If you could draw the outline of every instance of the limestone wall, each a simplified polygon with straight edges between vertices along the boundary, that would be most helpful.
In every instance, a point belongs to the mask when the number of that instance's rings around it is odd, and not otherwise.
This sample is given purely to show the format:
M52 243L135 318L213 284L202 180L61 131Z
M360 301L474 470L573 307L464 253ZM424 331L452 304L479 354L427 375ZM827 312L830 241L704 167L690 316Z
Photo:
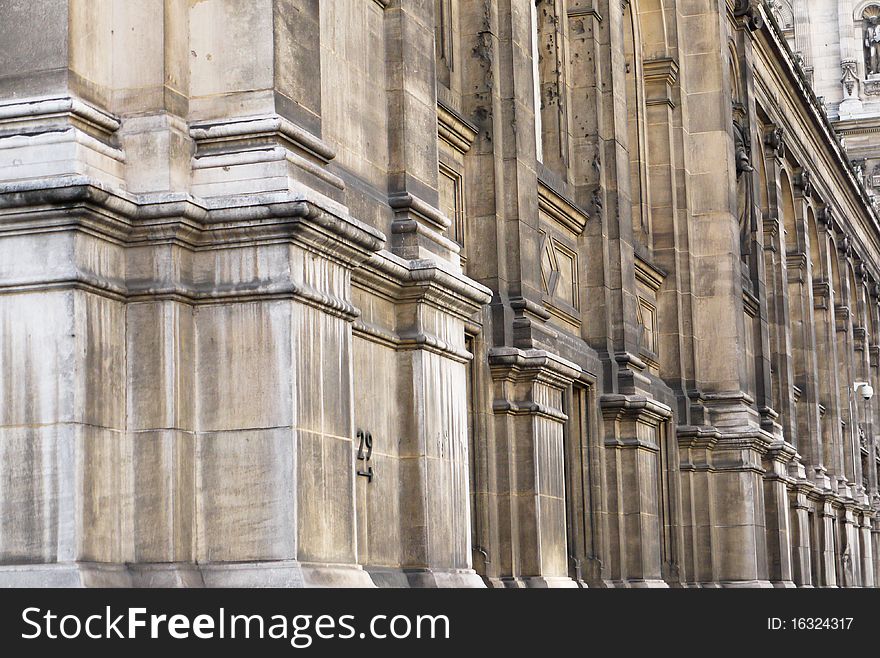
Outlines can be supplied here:
M878 383L880 223L816 96L832 78L805 70L792 50L822 41L821 32L803 32L803 3L630 0L480 0L40 1L0 0L0 585L690 587L874 585L877 566L877 398L865 403L855 382Z

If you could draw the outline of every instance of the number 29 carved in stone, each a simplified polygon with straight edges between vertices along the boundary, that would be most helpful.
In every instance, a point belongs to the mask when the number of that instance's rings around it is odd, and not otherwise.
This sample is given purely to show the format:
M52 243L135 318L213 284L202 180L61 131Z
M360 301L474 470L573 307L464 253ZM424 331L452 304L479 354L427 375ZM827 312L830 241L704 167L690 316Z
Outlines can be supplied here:
M362 466L357 466L356 475L366 477L371 483L374 476L372 467L369 463L371 459L373 446L373 439L371 433L359 429L356 436L358 441L357 461L363 462Z

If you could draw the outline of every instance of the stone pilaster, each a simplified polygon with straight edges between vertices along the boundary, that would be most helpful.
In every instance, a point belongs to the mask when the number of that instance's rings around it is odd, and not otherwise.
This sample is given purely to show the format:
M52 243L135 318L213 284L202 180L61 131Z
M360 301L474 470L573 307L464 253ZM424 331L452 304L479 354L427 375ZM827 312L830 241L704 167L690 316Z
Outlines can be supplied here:
M471 357L464 345L466 319L489 299L489 291L449 269L439 267L436 262L413 261L397 274L403 280L396 295L397 331L400 341L397 351L397 377L404 385L398 393L401 416L400 464L401 566L411 586L478 587L483 585L471 565L471 543L468 433L467 428L467 362Z
M836 490L843 475L843 467L841 453L843 441L840 422L842 401L839 399L837 349L817 349L817 377L819 384L820 403L824 411L821 415L823 455L824 466L827 470L830 486ZM833 289L827 270L831 246L829 235L833 230L834 220L830 209L820 214L818 241L815 252L821 260L821 270L813 269L813 291L816 345L832 347L836 345L835 307L838 291ZM813 263L814 269L819 264Z
M654 494L663 490L662 472L664 460L663 454L668 448L664 424L671 418L671 409L655 400L637 396L607 395L600 400L602 409L606 458L606 483L608 492L610 553L609 578L615 585L631 587L666 587L662 572L664 557L662 553L661 529L664 523L663 495Z
M874 549L872 539L872 528L875 517L869 513L861 513L858 518L858 538L861 551L861 570L862 574L861 587L876 587L876 577L874 553Z
M72 185L64 178L4 190L0 203L7 230L0 244L18 278L4 282L0 307L19 318L5 335L21 334L21 348L3 367L10 370L2 381L31 381L36 389L4 389L4 477L4 502L32 507L33 524L2 534L3 562L29 565L0 569L0 580L7 584L285 585L370 584L369 577L357 566L354 513L354 461L351 407L351 324L358 311L350 304L350 272L382 243L383 235L351 218L300 200L265 199L258 206L204 205L189 200L153 204L85 182ZM266 270L235 267L237 257L267 264ZM62 216L47 240L43 223ZM37 382L58 381L50 390ZM251 244L241 247L243 233Z
M802 479L789 486L788 491L791 514L791 537L792 557L791 566L793 583L799 587L811 587L815 585L812 581L811 546L812 536L809 515L810 508L807 498L807 493L810 487L806 480Z
M768 577L775 587L794 587L792 557L793 537L794 533L789 512L790 505L788 487L790 479L788 473L790 464L797 456L796 451L784 441L771 446L763 456L765 512L768 560Z
M788 295L792 321L792 354L794 383L797 388L794 395L797 435L796 447L809 479L823 486L825 478L822 425L820 413L820 384L817 373L816 337L814 315L812 276L812 263L805 250L787 254Z
M190 136L196 145L192 166L192 192L204 198L223 195L301 190L305 187L339 201L345 183L327 167L336 155L335 149L321 139L321 100L322 60L321 53L322 11L319 0L257 0L231 9L229 0L209 0L190 4L186 15L189 52L188 83Z
M491 585L513 587L576 587L569 575L569 550L566 532L565 451L565 424L567 417L563 410L564 391L579 374L580 370L577 366L545 351L508 348L492 348L489 355L495 394L493 403L496 435L496 478L494 496L498 508L499 544L491 557L494 568L487 576Z
M820 556L819 567L819 581L816 585L822 587L838 587L835 550L836 543L835 532L835 513L831 501L833 497L830 493L821 496L817 502L817 514L819 525L819 537L820 541L817 550Z
M720 436L719 432L703 427L678 427L677 431L680 459L680 469L682 480L682 495L684 542L684 582L690 586L718 587L713 558L714 553L713 538L714 515L711 500L713 466L711 461L712 451Z
M766 525L763 480L762 457L769 443L767 437L758 433L744 433L740 437L723 436L714 449L712 457L714 468L712 490L715 527L715 574L723 587L762 587L768 585L767 548L764 535ZM723 501L736 500L746 504L730 505Z
M452 220L439 212L437 135L436 131L437 103L434 37L434 3L391 0L384 10L385 29L388 113L396 119L389 127L389 168L388 177L389 203L394 211L392 227L392 244L396 254L407 259L440 258L460 267L457 245L444 235Z

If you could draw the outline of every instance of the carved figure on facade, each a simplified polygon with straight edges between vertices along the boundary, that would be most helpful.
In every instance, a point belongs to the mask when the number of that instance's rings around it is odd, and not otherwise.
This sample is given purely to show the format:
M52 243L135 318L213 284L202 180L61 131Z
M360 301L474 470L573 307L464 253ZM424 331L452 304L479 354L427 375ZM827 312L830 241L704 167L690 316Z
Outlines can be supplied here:
M791 22L785 14L785 8L780 0L768 0L767 5L771 14L781 28L786 29L791 26Z
M828 232L833 232L835 229L835 225L834 210L829 206L823 207L825 208L820 209L816 216L819 226Z
M811 174L809 170L804 167L798 174L795 179L795 184L803 196L809 198L812 194L812 185Z
M736 115L733 122L734 148L737 184L737 206L741 239L741 253L743 258L750 253L751 233L754 227L754 205L752 199L753 182L751 173L755 170L751 163L751 146L747 127L744 123L744 118ZM734 108L736 113L739 108Z
M746 25L750 31L758 30L763 26L764 20L761 12L759 0L735 0L734 13L736 17L745 19Z
M865 57L865 71L868 76L880 74L880 7L876 6L872 6L865 9L863 16L865 24L863 42Z
M851 167L854 175L861 185L865 186L866 182L865 173L866 161L863 157L863 159L855 159L850 161Z
M743 172L751 172L755 169L751 166L750 142L748 135L747 128L738 121L734 119L734 140L735 156L737 179L739 180Z
M772 127L765 133L764 140L765 145L775 158L781 159L785 157L786 149L785 151L784 134L782 128L778 127Z

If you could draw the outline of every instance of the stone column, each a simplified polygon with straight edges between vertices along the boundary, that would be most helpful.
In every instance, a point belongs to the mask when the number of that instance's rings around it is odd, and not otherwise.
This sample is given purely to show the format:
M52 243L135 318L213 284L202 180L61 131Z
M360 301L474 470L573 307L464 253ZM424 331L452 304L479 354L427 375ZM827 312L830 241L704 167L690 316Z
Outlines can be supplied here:
M193 146L186 120L189 108L190 66L189 12L188 3L183 0L147 0L136 3L112 0L113 25L112 40L114 52L112 110L125 116L120 135L120 142L126 152L125 181L127 190L138 193L189 192Z
M803 55L805 66L812 70L813 55L812 48L812 36L813 32L809 13L808 0L793 0L791 3L792 9L795 46L795 50ZM841 14L845 9L841 8Z
M876 587L876 577L873 541L872 540L872 528L874 516L870 513L864 513L859 516L859 524L858 529L861 552L861 563L862 577L861 586L866 587Z
M834 588L838 586L836 570L836 563L835 548L837 543L834 530L834 521L835 513L831 503L834 495L829 492L819 498L817 505L817 514L820 524L821 544L819 548L821 558L819 572L820 581L817 586Z
M318 0L257 0L243 4L232 0L205 0L188 4L189 107L190 134L196 145L192 176L192 193L205 197L262 192L302 190L304 186L338 200L345 184L327 168L336 151L321 139L321 103L322 63L321 48L323 11Z
M434 34L434 3L388 0L385 4L385 23L388 114L395 119L389 123L389 203L394 211L392 230L392 243L395 253L407 259L440 258L460 267L457 245L443 234L452 222L438 210L439 200L438 190L437 111Z
M804 243L799 243L794 250L789 250L786 257L788 285L787 289L792 321L792 355L794 383L799 389L794 408L797 426L797 449L810 480L827 487L823 451L822 423L819 412L820 396L820 383L817 376L816 331L817 318L814 314L813 293L813 267L819 268L820 264L812 264L809 255L811 246L808 242L811 232L804 230ZM794 189L803 197L811 195L810 173L802 171ZM803 199L798 199L800 210L797 220L807 225Z
M397 380L408 384L401 387L398 397L401 415L401 437L399 447L401 566L411 586L462 587L480 587L484 584L472 568L470 511L469 458L467 423L467 360L471 358L465 347L465 319L490 299L489 290L429 262L413 262L397 295L398 334L401 341L397 356Z
M334 214L305 202L290 201L238 208L234 205L215 209L214 221L231 223L238 231L215 231L210 249L203 249L193 256L194 332L196 416L196 555L207 586L283 586L368 585L372 582L358 564L355 518L355 430L353 420L352 323L358 313L351 303L350 272L380 246L385 236L344 214ZM232 247L241 231L248 231L253 245ZM273 221L254 221L268 209ZM241 267L241 262L264 263L267 267ZM236 224L240 220L250 220L250 229Z
M567 21L562 0L538 0L535 4L537 34L531 36L538 39L535 52L540 53L538 65L539 80L536 87L540 97L536 107L540 108L541 118L540 123L542 134L538 136L542 144L542 163L553 171L563 180L567 180L570 160L570 146L568 80L567 72L569 63L563 44L563 35Z
M113 79L110 64L119 53L114 51L112 35L114 25L106 2L70 2L66 0L36 0L32 2L12 2L5 5L0 37L4 46L4 56L0 66L0 131L7 135L0 153L0 182L66 176L87 176L112 185L121 185L124 179L124 155L119 146L118 132L121 122L110 112Z
M842 87L842 100L839 106L839 113L841 118L861 113L864 109L860 96L860 82L861 76L859 62L863 60L863 49L861 45L864 38L863 28L854 30L853 19L853 3L837 3L837 28L836 32L839 36L839 62ZM808 39L813 31L810 24L806 0L796 0L799 29L806 34ZM812 44L808 42L804 49L812 77ZM829 71L833 70L829 64Z
M744 300L739 217L736 195L730 192L736 188L730 68L726 49L704 49L698 40L679 39L680 86L690 108L685 124L687 135L682 164L689 174L689 187L696 193L689 195L687 237L692 287L686 334L692 336L693 350L682 367L682 376L693 382L688 393L688 424L718 432L719 437L712 449L711 468L703 490L693 492L692 496L708 498L713 517L713 577L723 586L768 586L762 456L771 442L771 435L762 428L758 404L749 392L753 378L747 367L749 319ZM698 32L714 42L722 42L728 32L728 15L717 2L702 0L690 4L690 13L679 16L678 28L681 33ZM748 63L751 22L743 17L734 36ZM729 154L724 159L713 155L722 152ZM727 500L741 501L736 505L725 504Z
M9 586L128 585L132 583L122 564L132 559L132 518L131 445L125 433L126 414L125 311L123 302L125 265L120 226L111 210L105 219L88 207L106 193L85 182L89 179L109 188L123 183L123 155L118 143L119 119L110 113L111 22L101 3L70 3L66 0L4 3L0 38L5 52L0 65L0 184L0 213L5 229L0 240L0 322L4 343L0 364L0 564L0 583Z
M764 490L768 564L768 575L771 582L775 587L794 587L792 571L792 554L793 538L789 511L790 505L788 487L789 483L788 466L798 453L787 443L780 442L771 446L764 455L763 464L765 472L764 479Z
M135 585L155 586L194 585L203 582L196 568L196 518L197 482L193 476L196 459L196 394L194 312L191 304L165 296L161 299L142 298L126 306L126 357L128 396L128 427L132 443L134 562ZM143 247L130 250L127 261L128 271L134 273L159 272L157 283L165 287L178 287L181 283L175 273L182 263L191 264L191 255L179 247L167 246L160 249Z
M654 400L634 396L604 395L600 401L604 423L606 459L606 484L608 495L608 533L611 545L609 575L615 585L629 587L668 587L662 576L663 555L660 543L662 518L661 501L660 453L666 449L661 425L673 415L668 407Z
M843 531L844 543L839 549L841 553L842 572L843 582L839 584L843 587L858 587L863 586L862 573L862 560L859 531L860 526L855 503L848 502L844 507L844 513L842 519L844 526Z
M714 518L712 501L712 451L721 435L716 430L700 427L680 427L677 432L679 448L682 485L685 566L683 575L685 583L693 586L708 587L718 587L713 536Z
M870 532L873 563L873 572L875 575L875 583L877 582L878 574L880 574L880 530L876 521L872 521ZM876 519L876 508L874 519Z
M794 396L794 366L792 356L792 342L790 302L788 295L787 253L796 246L797 234L785 235L786 228L796 226L796 217L786 217L785 213L790 213L795 209L787 207L781 186L788 183L783 181L782 164L785 150L781 137L776 148L765 148L765 164L767 177L771 181L769 195L769 216L763 218L763 281L766 303L766 351L762 350L770 367L765 369L763 384L759 382L759 390L763 390L759 404L762 408L762 427L791 444L796 442L798 424ZM778 421L772 417L774 411L778 416Z
M511 587L576 587L575 582L569 578L566 528L565 455L564 429L567 418L563 411L564 391L581 372L576 365L541 350L519 350L512 348L491 348L489 358L495 392L493 408L495 414L496 440L494 495L499 512L498 546L491 556L492 571L488 574L490 585Z
M837 349L819 350L817 352L818 361L817 376L820 387L821 403L824 409L822 417L822 442L824 453L824 463L830 479L829 483L835 490L843 476L843 468L841 454L842 439L840 421L840 404L838 382ZM839 291L833 290L830 284L830 250L832 246L828 236L834 229L834 221L830 210L825 210L818 215L819 242L816 250L824 264L823 272L814 271L813 288L816 346L836 346L835 308L836 300Z
M792 576L792 580L797 587L812 587L816 585L812 581L811 548L812 537L809 519L809 506L807 500L807 494L809 487L807 480L801 480L788 488L788 492L791 514Z
M853 305L854 301L848 274L850 253L849 240L840 235L837 241L838 273L836 284L841 288L835 291L836 297L834 313L837 355L836 381L839 388L839 407L841 426L841 441L839 445L839 457L842 468L839 481L840 493L847 497L855 496L860 477L861 466L858 454L858 401L856 397L853 384L856 380L854 357L853 321L854 313Z

